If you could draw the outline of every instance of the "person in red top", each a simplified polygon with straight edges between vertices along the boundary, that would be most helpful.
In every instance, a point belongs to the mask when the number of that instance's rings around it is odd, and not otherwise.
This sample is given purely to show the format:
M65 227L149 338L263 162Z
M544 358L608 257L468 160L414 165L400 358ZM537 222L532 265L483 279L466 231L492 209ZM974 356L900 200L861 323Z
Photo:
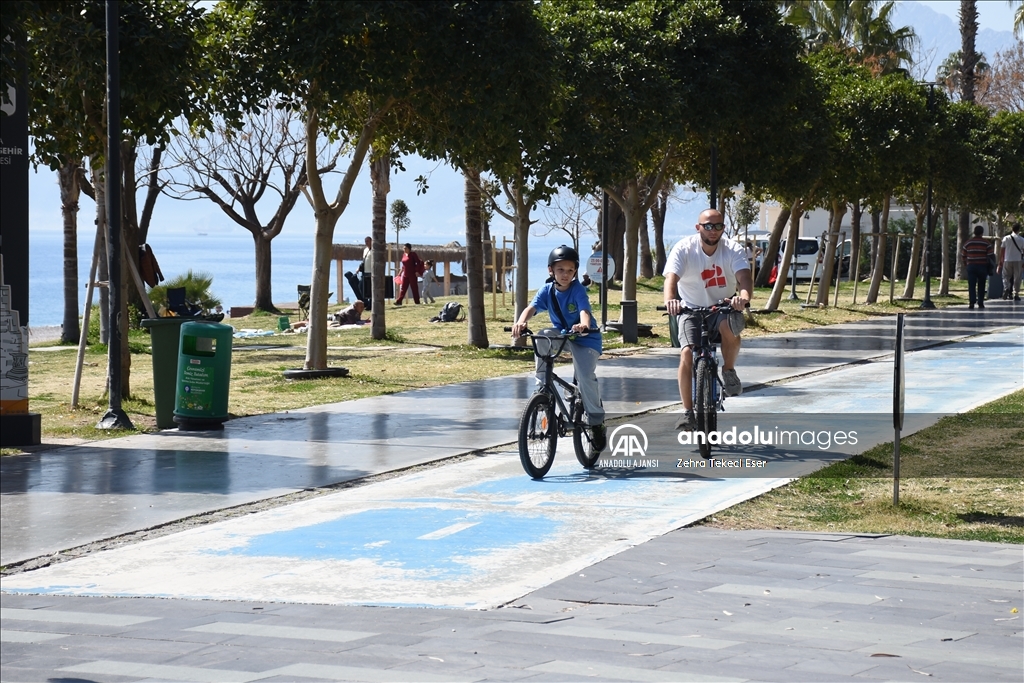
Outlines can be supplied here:
M984 231L982 225L976 225L974 229L974 237L963 243L961 252L967 271L969 290L969 309L974 309L976 302L979 309L984 309L985 289L988 273L989 255L994 253L993 244L981 238Z
M395 300L396 307L402 305L402 301L411 285L415 304L420 304L419 293L418 278L423 274L424 270L423 264L416 252L412 251L412 246L409 242L404 245L404 254L401 261L401 271L400 276L402 280L400 295Z

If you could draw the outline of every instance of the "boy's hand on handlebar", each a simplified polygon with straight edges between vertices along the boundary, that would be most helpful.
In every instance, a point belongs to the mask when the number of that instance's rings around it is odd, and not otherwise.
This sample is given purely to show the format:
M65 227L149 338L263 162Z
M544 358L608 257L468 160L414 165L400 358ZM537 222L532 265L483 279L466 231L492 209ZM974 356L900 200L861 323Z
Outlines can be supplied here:
M525 323L517 322L511 327L512 338L516 339L523 335L523 333L527 330L527 326Z
M671 315L680 315L684 307L681 300L676 299L672 299L665 302L665 310Z
M591 331L589 326L584 324L582 322L576 324L571 327L570 332L578 334L587 334Z

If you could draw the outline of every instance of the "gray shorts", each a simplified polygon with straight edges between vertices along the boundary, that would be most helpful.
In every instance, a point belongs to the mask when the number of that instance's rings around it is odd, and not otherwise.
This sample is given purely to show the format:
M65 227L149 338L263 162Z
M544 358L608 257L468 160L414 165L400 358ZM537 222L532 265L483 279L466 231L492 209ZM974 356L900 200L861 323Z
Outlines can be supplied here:
M717 343L721 342L720 328L723 323L729 324L732 331L737 337L741 334L745 326L745 320L743 314L738 311L725 312L717 309L708 316L709 343ZM683 312L679 317L677 328L680 332L679 336L683 347L695 346L699 345L701 336L701 318L703 314L688 312Z

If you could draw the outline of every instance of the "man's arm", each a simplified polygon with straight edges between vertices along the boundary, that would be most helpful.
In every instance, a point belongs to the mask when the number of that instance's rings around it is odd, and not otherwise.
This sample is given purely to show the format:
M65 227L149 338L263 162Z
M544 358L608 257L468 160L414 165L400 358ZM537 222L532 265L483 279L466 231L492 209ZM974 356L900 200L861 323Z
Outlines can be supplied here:
M742 311L752 299L753 283L750 269L742 269L735 272L738 286L738 294L731 299L731 304L734 309Z
M680 278L678 274L674 273L668 273L665 277L664 283L663 296L664 303L669 313L673 315L679 315L682 307L682 305L678 297L678 283Z

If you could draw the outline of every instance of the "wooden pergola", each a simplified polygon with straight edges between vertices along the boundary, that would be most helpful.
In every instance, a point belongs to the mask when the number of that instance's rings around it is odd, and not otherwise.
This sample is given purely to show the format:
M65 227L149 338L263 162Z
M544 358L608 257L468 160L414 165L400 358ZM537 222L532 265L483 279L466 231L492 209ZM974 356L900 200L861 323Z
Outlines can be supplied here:
M436 264L444 264L443 274L444 296L451 291L451 265L457 262L465 273L466 248L457 242L452 242L446 245L435 245L413 244L412 248L423 262L431 260ZM332 260L336 261L337 302L341 304L345 269L343 263L347 261L355 261L357 265L362 263L365 244L333 244L332 249ZM498 264L496 269L489 265L485 267L492 271L492 282L504 277L505 272L514 269L514 248L497 248L493 240L491 245L491 264ZM403 250L392 243L388 243L386 260L389 270L388 275L395 275L399 270ZM497 270L503 271L499 277Z

